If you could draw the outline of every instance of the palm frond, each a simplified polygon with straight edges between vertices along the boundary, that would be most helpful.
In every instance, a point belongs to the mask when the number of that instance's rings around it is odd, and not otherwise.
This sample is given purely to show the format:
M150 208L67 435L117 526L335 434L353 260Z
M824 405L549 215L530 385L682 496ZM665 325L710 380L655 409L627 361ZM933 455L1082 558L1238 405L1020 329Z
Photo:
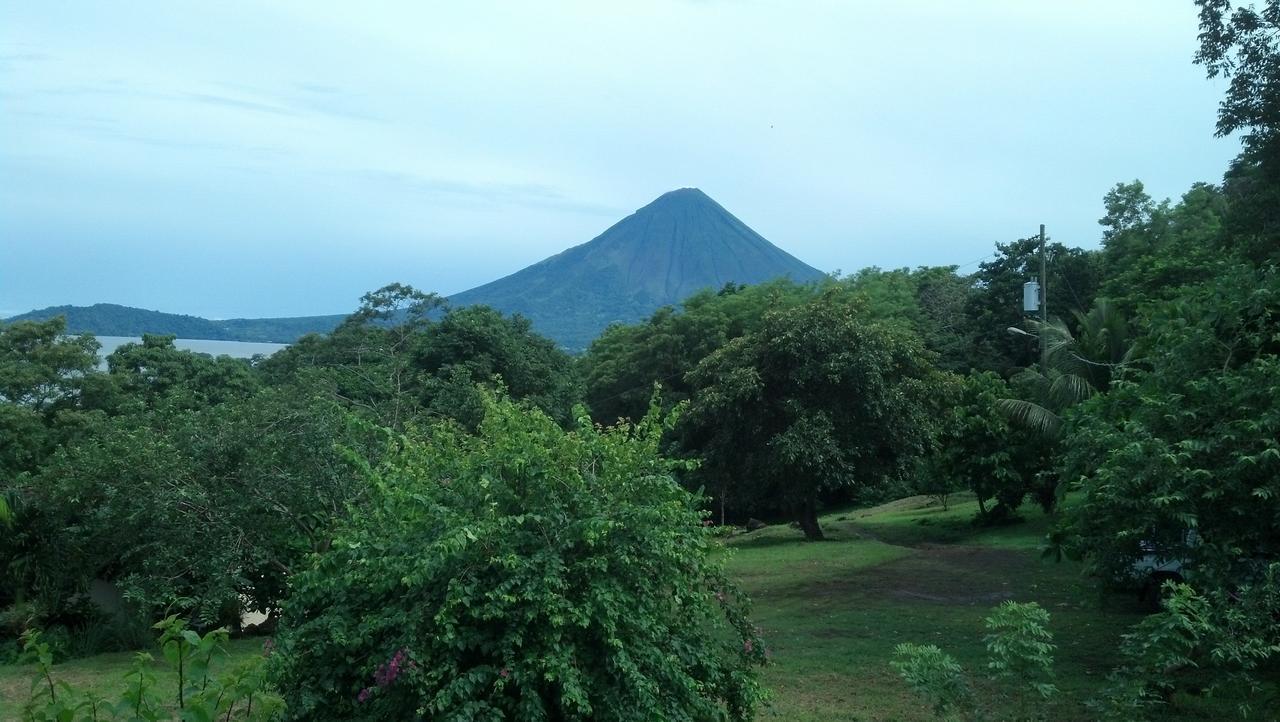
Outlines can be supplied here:
M1062 422L1060 417L1052 411L1038 404L1020 399L1012 399L1006 398L996 400L996 406L1014 425L1032 429L1050 438L1056 438L1061 429Z
M1059 374L1052 380L1049 390L1049 397L1054 408L1064 409L1088 398L1095 393L1094 387L1085 376L1074 374Z

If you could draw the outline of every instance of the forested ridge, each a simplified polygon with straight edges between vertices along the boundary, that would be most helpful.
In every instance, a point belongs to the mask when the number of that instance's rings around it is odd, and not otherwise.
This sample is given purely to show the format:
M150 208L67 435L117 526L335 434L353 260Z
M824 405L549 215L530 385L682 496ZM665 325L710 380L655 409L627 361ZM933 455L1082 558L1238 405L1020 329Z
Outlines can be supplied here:
M56 306L35 310L5 319L6 323L63 317L67 332L74 334L89 333L98 336L140 337L144 334L174 335L178 338L275 343L291 343L309 333L328 333L344 319L344 315L214 320L194 316L153 311L115 304L102 303L89 306Z
M0 659L29 658L41 672L23 715L35 720L99 709L74 689L53 685L52 659L149 645L155 620L171 660L205 659L204 684L191 683L190 705L229 718L240 700L262 695L256 715L300 719L751 719L766 709L769 644L738 581L727 571L723 542L747 525L793 525L820 551L832 509L855 509L910 496L974 499L973 528L1014 529L1033 512L1051 520L1038 551L1046 564L1077 562L1099 598L1151 581L1148 566L1178 563L1149 590L1153 609L1102 652L1106 677L1070 703L1094 719L1234 718L1273 718L1280 705L1280 183L1280 2L1234 9L1224 0L1202 0L1199 65L1229 80L1217 132L1242 138L1242 150L1218 183L1196 183L1177 199L1152 198L1138 179L1101 189L1100 248L1088 251L1032 236L1002 242L976 267L869 268L803 283L787 279L701 291L636 323L612 324L577 357L535 332L528 319L480 305L449 308L442 297L396 283L371 292L330 334L311 334L266 359L213 358L175 349L172 337L152 335L114 350L99 371L94 337L67 334L63 318L0 325ZM1006 600L984 619L986 667L966 670L948 650L973 644L955 639L893 639L892 671L940 719L1043 719L1050 700L1083 693L1053 677L1055 660L1072 643L1049 632L1053 615L1080 612ZM272 652L233 676L211 683L205 657L249 611L267 612ZM1038 276L1043 252L1049 318L1021 309L1023 283ZM130 705L162 711L139 666ZM102 585L121 596L103 605Z

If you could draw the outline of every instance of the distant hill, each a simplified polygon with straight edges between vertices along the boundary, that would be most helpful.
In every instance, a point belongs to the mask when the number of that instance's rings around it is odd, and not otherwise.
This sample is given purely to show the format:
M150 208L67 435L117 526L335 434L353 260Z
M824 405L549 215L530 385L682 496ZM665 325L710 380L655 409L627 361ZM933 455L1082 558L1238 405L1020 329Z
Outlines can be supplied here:
M69 333L91 333L102 336L140 336L144 333L173 334L181 338L282 343L291 343L307 333L332 331L346 315L276 318L214 320L192 316L166 313L113 304L96 304L91 306L57 306L36 310L6 319L6 321L43 320L61 315L66 317Z
M641 321L661 306L678 303L703 288L718 288L729 282L753 284L785 276L802 283L825 275L770 243L697 188L687 188L668 192L614 225L592 241L569 249L501 279L452 296L449 300L456 305L486 304L507 313L520 313L532 321L534 328L572 350L584 349L609 323Z
M559 253L508 276L452 296L449 301L456 306L482 304L529 318L536 330L571 350L583 350L611 322L639 322L664 305L677 304L700 289L719 288L728 282L754 284L786 276L800 283L821 278L824 274L773 245L697 188L687 188L668 192L622 220L591 241ZM214 320L108 304L88 306L56 306L13 316L9 321L67 316L69 332L116 336L138 336L144 333L174 334L181 338L289 343L310 332L328 333L346 317L342 315L278 318Z

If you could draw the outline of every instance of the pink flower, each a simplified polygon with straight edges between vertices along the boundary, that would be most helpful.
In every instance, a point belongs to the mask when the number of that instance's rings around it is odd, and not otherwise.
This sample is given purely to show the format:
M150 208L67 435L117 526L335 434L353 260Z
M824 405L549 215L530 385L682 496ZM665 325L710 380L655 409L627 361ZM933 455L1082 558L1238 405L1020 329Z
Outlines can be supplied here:
M747 654L752 653L754 646L752 641L748 639L744 641L744 650Z
M391 684L399 675L402 665L407 659L407 651L403 648L396 652L388 662L379 666L375 672L374 677L376 684L380 687L385 687ZM410 668L414 665L410 659Z
M363 688L359 693L356 700L360 703L364 703L369 699L371 692L370 688Z
M499 671L500 677L505 679L509 677L509 669L505 667Z

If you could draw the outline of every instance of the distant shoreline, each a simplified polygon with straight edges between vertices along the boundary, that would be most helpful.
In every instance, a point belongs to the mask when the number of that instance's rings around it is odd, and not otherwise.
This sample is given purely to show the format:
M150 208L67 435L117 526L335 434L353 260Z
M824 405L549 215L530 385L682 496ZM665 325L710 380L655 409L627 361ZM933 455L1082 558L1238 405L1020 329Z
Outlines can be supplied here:
M250 358L256 355L269 356L289 346L289 344L279 343L235 341L214 339L193 339L175 338L174 345L178 349L217 356L229 356L235 358ZM140 343L142 337L99 335L93 334L101 345L99 352L100 365L105 363L105 358L117 348L127 343Z

